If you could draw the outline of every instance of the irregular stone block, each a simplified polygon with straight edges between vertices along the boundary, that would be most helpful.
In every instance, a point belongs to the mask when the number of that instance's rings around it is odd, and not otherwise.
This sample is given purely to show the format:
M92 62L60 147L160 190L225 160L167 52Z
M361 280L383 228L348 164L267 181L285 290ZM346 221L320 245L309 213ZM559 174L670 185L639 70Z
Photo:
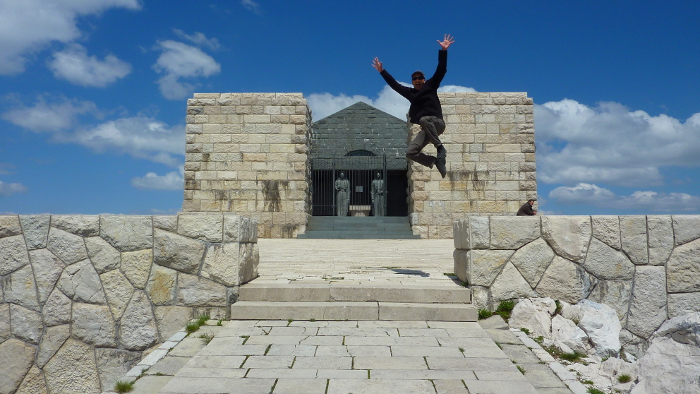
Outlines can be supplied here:
M18 235L22 234L22 228L20 224L19 217L15 215L9 216L10 215L4 216L0 216L0 238Z
M161 336L160 340L161 342L166 340L179 331L193 318L192 308L180 306L157 306L154 311L159 332Z
M557 315L552 318L552 339L555 343L561 343L573 350L586 355L591 348L591 346L588 341L588 335L572 321L559 315Z
M36 286L31 266L27 266L3 278L2 285L4 293L4 301L10 303L14 303L39 312L39 305Z
M99 237L90 237L85 239L85 243L89 257L96 270L100 274L114 269L118 267L121 259L121 255L120 252L107 242Z
M51 326L69 323L71 318L71 310L72 304L71 300L62 293L58 288L54 288L42 310L44 322L47 326Z
M115 322L112 317L109 307L105 305L95 305L91 304L75 303L73 306L72 325L71 332L72 336L88 344L98 347L117 347Z
M490 287L494 280L499 274L508 260L514 252L510 250L470 250L467 254L467 282L471 285L485 286Z
M180 213L178 216L178 234L191 238L211 242L223 242L223 224L224 222L222 214L200 213Z
M29 371L20 385L16 393L17 394L48 394L48 393L43 372L35 365L29 370Z
M556 256L545 272L537 287L535 289L540 296L544 296L565 301L572 304L577 303L583 299L589 294L590 290L595 284L595 279L590 277L582 267L570 261L558 256Z
M172 232L177 232L177 226L178 216L174 215L169 216L152 216L153 223L153 227L161 229Z
M2 365L3 371L0 375L0 389L4 393L12 393L17 389L32 365L36 349L34 347L16 339L10 339L0 344L0 365Z
M44 371L48 388L51 393L100 393L100 387L93 348L74 339L68 339L57 353L44 367Z
M11 337L10 314L10 304L6 303L0 303L0 344L6 340Z
M69 266L65 268L58 282L58 288L65 294L72 299L79 302L105 304L106 300L98 274L88 259Z
M23 235L16 235L3 238L0 239L0 276L8 275L10 273L30 263Z
M455 249L453 253L453 258L454 262L453 271L459 280L465 283L468 283L467 278L468 256L469 250L463 249Z
M169 305L176 297L177 271L166 268L161 266L153 265L151 274L146 289L151 301L155 305Z
M153 262L156 264L177 270L182 272L191 273L197 272L205 252L205 243L179 235L156 229L155 233Z
M531 287L535 287L540 280L546 269L548 267L555 255L553 250L549 246L542 238L539 238L516 251L510 259L510 261L518 270Z
M666 267L667 279L666 277L668 291L672 293L681 292L691 292L700 291L700 254L700 239L676 247L669 258Z
M145 250L126 252L122 252L121 257L121 270L134 287L141 289L143 289L146 285L153 261L153 253L152 249L145 249Z
M210 245L207 251L202 268L201 275L203 277L228 286L236 286L240 285L239 270L239 265L242 261L240 254L242 245L235 243L228 243L224 244L214 244Z
M601 357L612 356L618 356L620 348L619 334L622 328L616 313L611 307L588 300L582 300L579 304L582 316L578 324L581 329L586 332L595 349L596 354Z
M52 227L49 232L47 248L55 255L61 259L65 263L69 265L88 258L87 252L83 238L59 229Z
M505 300L524 298L536 297L537 295L513 264L507 263L498 277L494 281L490 288L492 301L495 303Z
M47 246L49 228L51 215L23 215L19 217L23 231L27 248L30 250L44 248Z
M486 249L490 248L490 233L489 216L467 216L468 236L466 241L468 249Z
M100 236L121 252L148 249L153 248L153 235L152 220L150 216L130 216L106 215L100 217Z
M649 265L664 265L668 259L674 247L674 237L671 216L647 216L648 237L649 261Z
M62 272L66 265L61 260L46 249L30 250L29 252L30 260L34 272L34 276L36 279L39 296L39 302L43 304L47 300L50 293L53 289Z
M621 241L623 250L634 264L640 265L644 265L648 264L648 248L646 222L646 216L620 216Z
M665 281L664 267L646 266L637 266L628 316L627 330L643 338L649 338L654 331L660 326L667 317L666 302L666 291L663 285Z
M700 215L676 215L672 216L675 244L677 246L694 240L700 238Z
M227 293L225 287L212 281L191 275L181 274L180 273L178 283L179 290L178 295L178 303L182 305L199 307L202 306L227 306Z
M492 216L490 220L491 248L496 249L517 249L526 244L540 237L540 217L536 216L530 217L504 216Z
M658 337L653 339L644 356L638 361L640 381L633 390L633 394L662 393L694 393L698 391L700 371L700 349L697 345L693 346L680 343L668 337Z
M700 292L696 292L694 293L690 293L668 294L668 314L669 318L672 318L696 312L700 312Z
M119 320L121 317L133 294L134 288L126 277L122 274L120 270L113 270L100 275L108 304L115 319Z
M511 317L509 320L510 327L517 328L527 328L534 337L542 336L546 338L551 338L551 317L556 308L555 302L549 298L537 298L533 299L524 299L519 301L515 306L511 313Z
M13 335L27 342L34 344L38 344L41 338L43 331L42 319L39 313L17 305L10 304L10 312L11 318L10 322Z
M257 221L255 220L237 215L224 213L224 242L239 242L243 243L250 242L257 242Z
M141 359L142 352L136 352L116 349L95 348L96 364L101 384L106 390L114 387L115 383L126 375L129 370L138 364Z
M594 237L607 245L617 250L622 249L621 242L619 216L591 216L592 230L593 237Z
M51 220L51 226L82 237L90 237L99 235L99 216L85 215L52 215Z
M614 280L628 280L633 278L635 267L625 254L610 247L597 239L593 239L590 243L588 251L583 266L587 271L599 279Z
M127 350L143 350L155 344L159 338L151 305L145 292L140 290L136 290L120 321L119 334L119 341Z
M66 324L63 325L48 327L41 340L37 357L36 364L40 367L44 367L70 336L70 326Z
M557 255L575 262L581 262L586 253L591 233L590 217L586 216L544 216L541 218L542 226L542 233L543 237L553 249Z
M239 273L239 283L242 285L258 277L259 253L259 249L257 243L246 243L240 244Z
M453 221L453 237L454 245L455 249L468 249L468 245L467 238L468 234L467 221L464 219L460 220Z
M612 307L617 313L618 319L623 321L628 311L632 288L632 280L620 281L616 281L600 280L597 284L588 297L589 300Z

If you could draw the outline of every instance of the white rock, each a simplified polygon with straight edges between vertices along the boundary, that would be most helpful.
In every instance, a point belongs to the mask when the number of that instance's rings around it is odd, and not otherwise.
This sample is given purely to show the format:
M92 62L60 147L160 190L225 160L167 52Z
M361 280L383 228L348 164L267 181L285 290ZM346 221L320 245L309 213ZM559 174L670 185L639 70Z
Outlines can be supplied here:
M133 286L140 289L145 288L151 268L153 260L153 253L152 248L138 251L122 252L121 261L121 270Z
M509 324L511 328L524 328L528 329L533 337L542 336L546 338L551 338L551 315L554 311L556 307L554 303L551 299L523 299L518 302L511 313Z
M49 232L47 248L55 255L61 259L65 263L69 265L88 258L87 252L83 238L77 235L52 227Z
M471 250L467 252L467 283L471 285L490 287L494 280L500 272L507 261L514 252L511 250Z
M8 275L10 273L29 264L29 259L23 235L16 235L3 238L0 238L0 276Z
M105 304L106 300L99 277L89 260L85 260L69 266L64 270L58 282L58 288L75 301L81 302Z
M30 250L44 248L47 246L47 241L51 215L23 215L19 217L22 227L27 247Z
M621 250L619 216L592 216L591 219L593 236L607 245L617 250Z
M492 216L490 219L491 247L495 249L517 249L530 242L540 237L540 217L536 216L528 217L506 216Z
M33 273L30 266L26 266L5 277L2 286L4 290L4 302L13 303L17 304L36 311L39 311L39 305L36 286Z
M154 231L155 236L154 241L155 242L153 259L154 263L163 266L174 269L181 272L194 273L198 271L205 251L205 244L201 241L191 239L183 236L158 229Z
M668 291L673 293L688 292L695 292L700 291L700 259L697 258L700 253L700 239L679 246L674 249L669 258L666 266L668 279L667 283Z
M619 354L620 346L619 336L622 328L617 316L616 311L607 305L599 304L589 300L584 300L579 303L582 313L582 318L577 325L587 334L595 348L595 353L599 356L615 356Z
M644 338L648 338L667 318L666 305L667 300L666 290L663 285L667 279L664 267L648 266L637 266L628 316L627 329L637 335Z
M587 334L572 321L559 315L557 315L552 318L552 338L554 341L565 345L574 351L584 354L586 354L591 348Z
M100 276L104 289L107 301L110 308L115 319L120 319L133 293L134 288L125 276L118 270L113 270L101 275Z
M623 249L633 263L639 265L643 265L648 264L648 250L646 216L620 216L621 241Z
M88 251L88 255L96 270L100 274L114 269L118 267L120 262L121 256L120 252L100 237L90 237L85 239L85 243Z
M505 300L524 298L536 297L537 295L513 264L507 263L503 270L493 283L491 287L491 291L492 301L495 303Z
M143 350L155 344L159 338L151 305L145 292L137 289L134 294L121 319L119 330L119 338L124 347L129 350Z
M29 251L30 259L36 280L40 303L44 303L53 289L62 272L66 265L61 260L46 249L35 250Z
M511 258L510 261L518 270L531 287L535 287L542 277L546 269L551 262L555 255L553 251L541 237L527 244L515 252Z
M644 356L639 361L639 371L640 381L638 385L634 387L631 393L636 394L665 394L698 393L700 385L700 348L694 345L687 345L677 342L670 338L664 337L654 337Z
M22 234L22 229L18 215L0 215L0 238L19 235Z
M51 226L55 227L70 233L83 237L90 237L99 235L99 216L87 215L53 215L51 218Z
M647 216L649 257L649 265L663 265L668 259L674 247L674 237L671 216L664 215L666 216Z
M619 320L624 321L625 318L628 312L632 289L632 280L616 281L600 280L590 294L587 299L598 303L607 305L615 309Z
M152 220L150 216L132 216L110 215L100 216L100 236L121 252L148 249L153 248L153 235Z
M239 271L239 267L241 263L240 248L238 243L227 243L223 244L210 244L205 256L201 272L201 276L205 278L211 279L226 286L237 286L240 284Z
M182 235L186 237L211 242L223 242L223 214L217 214L197 212L198 213L182 213L178 214L178 234Z
M170 305L176 296L177 271L156 265L153 265L151 274L147 285L146 290L152 303L155 305Z
M693 293L686 293L668 294L668 314L669 318L672 318L695 312L700 312L700 292L695 292Z
M26 375L20 386L15 394L46 394L48 393L43 372L34 364Z
M610 280L631 280L634 274L635 266L623 253L614 249L600 241L593 239L590 243L586 257L583 266L587 271L599 279Z
M11 332L10 317L10 303L0 303L0 344L12 336Z
M98 347L116 347L117 343L116 338L116 326L108 306L79 303L75 303L73 306L72 326L71 331L72 336L88 344Z
M700 347L700 313L696 312L673 318L668 320L654 333L654 337L666 336L671 338L677 342L684 344Z
M542 216L542 235L549 244L554 250L557 255L576 262L581 262L585 256L591 235L590 216Z
M585 298L593 284L591 280L594 280L581 266L559 256L556 256L545 272L537 287L535 289L539 295L561 300L571 303L576 303Z
M47 326L51 326L69 323L71 316L71 300L62 293L58 288L54 288L42 310L44 322Z
M195 276L181 273L178 280L178 303L181 305L197 307L210 307L219 306L224 307L228 306L227 301L227 292L224 286L209 280Z
M700 215L672 215L675 245L680 245L694 240L700 238Z
M107 388L112 388L118 380L125 376L130 369L138 364L141 359L142 352L136 352L117 349L96 348L95 351L97 369L102 387Z

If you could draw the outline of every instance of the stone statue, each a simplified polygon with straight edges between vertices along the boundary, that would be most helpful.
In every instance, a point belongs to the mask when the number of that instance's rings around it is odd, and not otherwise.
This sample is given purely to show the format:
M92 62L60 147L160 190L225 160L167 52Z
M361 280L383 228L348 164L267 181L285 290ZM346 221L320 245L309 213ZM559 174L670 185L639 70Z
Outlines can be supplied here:
M335 182L335 189L337 192L336 202L337 206L337 216L347 216L348 212L350 196L350 184L349 180L345 178L345 173L341 171L339 177Z
M371 198L373 206L374 212L374 216L385 216L385 203L384 182L381 176L381 172L377 171L374 179L371 183Z

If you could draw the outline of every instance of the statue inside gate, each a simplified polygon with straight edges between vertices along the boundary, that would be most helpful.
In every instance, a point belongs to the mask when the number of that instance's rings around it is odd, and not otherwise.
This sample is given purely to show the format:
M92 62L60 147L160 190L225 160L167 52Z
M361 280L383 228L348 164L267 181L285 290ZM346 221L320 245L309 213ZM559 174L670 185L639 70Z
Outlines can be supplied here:
M371 183L371 198L374 212L374 216L385 216L385 204L384 181L381 175L381 171L377 171L375 177Z
M335 189L337 192L336 198L337 210L337 216L347 216L348 214L350 195L350 184L349 180L345 178L345 173L341 171L338 178L335 182Z

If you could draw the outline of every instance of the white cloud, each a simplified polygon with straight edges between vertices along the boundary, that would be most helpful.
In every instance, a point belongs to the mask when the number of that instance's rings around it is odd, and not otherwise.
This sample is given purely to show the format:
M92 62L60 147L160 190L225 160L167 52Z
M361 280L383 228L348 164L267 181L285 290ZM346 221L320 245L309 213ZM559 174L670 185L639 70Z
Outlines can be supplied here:
M637 191L628 196L618 196L611 191L593 184L580 183L573 187L562 186L551 191L547 197L561 204L592 205L601 208L639 210L658 212L684 212L696 211L700 209L700 196L695 196L685 193L659 193L651 191Z
M316 121L320 120L353 104L359 102L364 102L373 106L372 100L365 96L360 95L348 96L342 94L335 96L329 93L324 93L318 94L314 93L309 95L307 99L308 104L312 111L313 120Z
M72 44L62 51L54 53L53 57L49 62L49 67L56 77L68 80L71 83L83 86L103 87L114 82L130 73L132 67L127 63L122 61L113 55L107 55L102 61L93 56L88 56L86 48L78 44Z
M147 173L144 177L136 177L131 180L131 185L139 189L168 190L183 190L184 181L183 177L178 171L174 171L162 176L160 176L152 172Z
M7 183L0 181L0 196L6 197L14 194L21 193L26 193L28 189L23 185L19 183Z
M538 146L538 180L547 183L562 183L571 185L579 182L594 183L603 183L620 186L643 186L660 185L664 181L659 169L663 166L700 166L700 157L697 153L700 149L700 113L695 114L684 122L665 115L652 116L643 111L632 111L618 103L601 103L596 107L590 107L568 99L557 102L551 102L535 106L536 139Z
M208 39L205 34L196 31L193 35L189 35L178 29L173 29L176 34L180 37L192 42L201 47L206 47L213 50L216 50L220 48L220 44L217 38Z
M140 9L140 0L4 0L0 4L0 74L10 75L23 72L29 56L45 47L53 41L68 43L80 38L82 34L77 25L77 19L81 16L101 13L111 8Z
M241 0L241 5L242 5L247 9L252 12L256 14L261 14L261 9L260 5L256 2L252 0Z
M74 127L77 123L77 118L79 115L88 114L99 116L99 112L95 104L88 101L70 100L63 97L54 97L46 95L38 96L37 102L32 108L20 103L13 109L4 112L0 117L14 124L35 132L53 132L68 129Z
M197 48L183 43L170 40L158 42L157 49L162 52L153 68L159 73L166 74L158 80L161 92L165 98L173 100L185 98L191 94L196 86L190 83L180 81L181 78L207 77L220 73L220 65L210 56Z

